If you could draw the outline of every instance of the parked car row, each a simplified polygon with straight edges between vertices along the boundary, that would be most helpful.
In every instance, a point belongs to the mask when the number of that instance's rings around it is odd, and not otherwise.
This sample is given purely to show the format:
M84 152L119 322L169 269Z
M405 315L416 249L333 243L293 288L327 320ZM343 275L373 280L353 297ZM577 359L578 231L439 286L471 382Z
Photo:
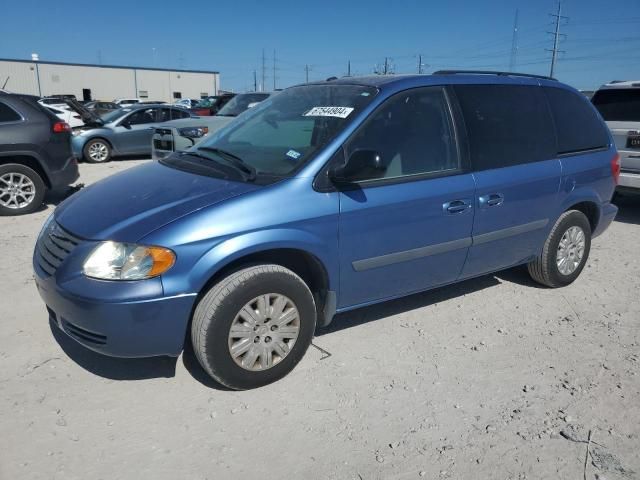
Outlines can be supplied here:
M0 200L0 214L29 213L41 199L40 191L33 194L42 185L46 188L55 188L59 181L50 179L48 162L42 159L48 152L35 156L32 152L42 150L32 141L20 146L13 136L17 124L22 134L29 136L23 129L49 122L56 130L51 131L54 145L62 142L61 137L70 139L72 155L77 159L95 163L108 161L116 155L150 155L155 159L163 159L176 152L185 152L230 123L234 118L270 97L270 93L225 94L187 103L169 105L158 102L150 104L137 98L121 98L111 102L95 101L80 105L71 94L40 98L3 92L3 100L13 99L12 107L6 104L0 106L4 110L5 120L0 120L0 139L5 138L0 147L3 151L0 166L10 164L7 158L22 159L17 163L35 172L41 182L31 176L31 182L24 182L26 197L22 197L18 187L4 188L4 201ZM594 95L592 101L610 128L621 158L620 192L640 192L640 81L616 81L602 86ZM53 171L57 171L61 160L52 160ZM37 142L51 142L39 132ZM61 150L52 149L53 155L67 155ZM216 112L211 116L201 114ZM20 113L22 109L30 114Z

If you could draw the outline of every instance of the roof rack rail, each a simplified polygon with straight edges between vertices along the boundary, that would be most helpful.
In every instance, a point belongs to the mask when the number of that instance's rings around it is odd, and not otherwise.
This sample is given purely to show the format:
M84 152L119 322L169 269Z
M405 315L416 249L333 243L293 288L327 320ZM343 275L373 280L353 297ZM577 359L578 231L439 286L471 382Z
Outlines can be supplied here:
M557 81L557 79L552 77L540 75L532 74L498 71L467 70L442 70L432 73L435 75L445 75L462 74L485 75L510 76L526 77L533 78L550 80Z

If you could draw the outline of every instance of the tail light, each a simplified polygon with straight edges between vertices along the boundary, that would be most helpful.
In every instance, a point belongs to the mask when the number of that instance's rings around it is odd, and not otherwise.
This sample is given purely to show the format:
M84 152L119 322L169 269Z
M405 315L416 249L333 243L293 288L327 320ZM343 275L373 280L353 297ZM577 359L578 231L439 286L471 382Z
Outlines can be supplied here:
M53 126L52 128L54 133L59 133L70 132L71 128L69 124L65 122L56 122Z
M618 185L621 168L621 160L620 155L616 153L616 155L612 158L611 163L611 169L615 184Z

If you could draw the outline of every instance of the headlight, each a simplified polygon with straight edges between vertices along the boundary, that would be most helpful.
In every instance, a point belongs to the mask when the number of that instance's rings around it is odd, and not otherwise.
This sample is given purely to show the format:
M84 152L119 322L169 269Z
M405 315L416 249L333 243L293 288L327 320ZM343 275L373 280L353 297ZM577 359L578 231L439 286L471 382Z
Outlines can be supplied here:
M208 134L208 127L188 127L184 128L178 129L180 135L185 137L192 138L200 138Z
M92 278L108 280L137 280L146 279L158 276L169 270L175 262L175 255L171 250L161 247L130 244L107 241L101 243L94 249L85 262L83 269L85 275Z

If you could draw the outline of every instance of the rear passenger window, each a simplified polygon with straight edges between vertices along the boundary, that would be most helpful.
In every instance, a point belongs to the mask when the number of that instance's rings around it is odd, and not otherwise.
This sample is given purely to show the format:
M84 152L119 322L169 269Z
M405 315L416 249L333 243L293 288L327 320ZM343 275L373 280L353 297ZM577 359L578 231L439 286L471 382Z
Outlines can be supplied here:
M556 158L555 133L544 95L539 87L531 86L491 85L456 85L454 89L462 109L467 130L472 162L476 170L493 169Z
M568 90L558 88L544 87L549 102L558 135L558 154L565 154L607 147L609 143L609 136L605 126L596 113L586 97Z
M10 107L4 103L0 102L0 123L7 122L13 122L21 120L20 115Z
M460 168L459 160L452 121L450 116L448 103L443 90L437 86L410 90L397 94L388 100L375 112L349 141L346 147L348 156L358 149L373 150L380 154L386 167L384 178L394 178L420 174L452 172Z

